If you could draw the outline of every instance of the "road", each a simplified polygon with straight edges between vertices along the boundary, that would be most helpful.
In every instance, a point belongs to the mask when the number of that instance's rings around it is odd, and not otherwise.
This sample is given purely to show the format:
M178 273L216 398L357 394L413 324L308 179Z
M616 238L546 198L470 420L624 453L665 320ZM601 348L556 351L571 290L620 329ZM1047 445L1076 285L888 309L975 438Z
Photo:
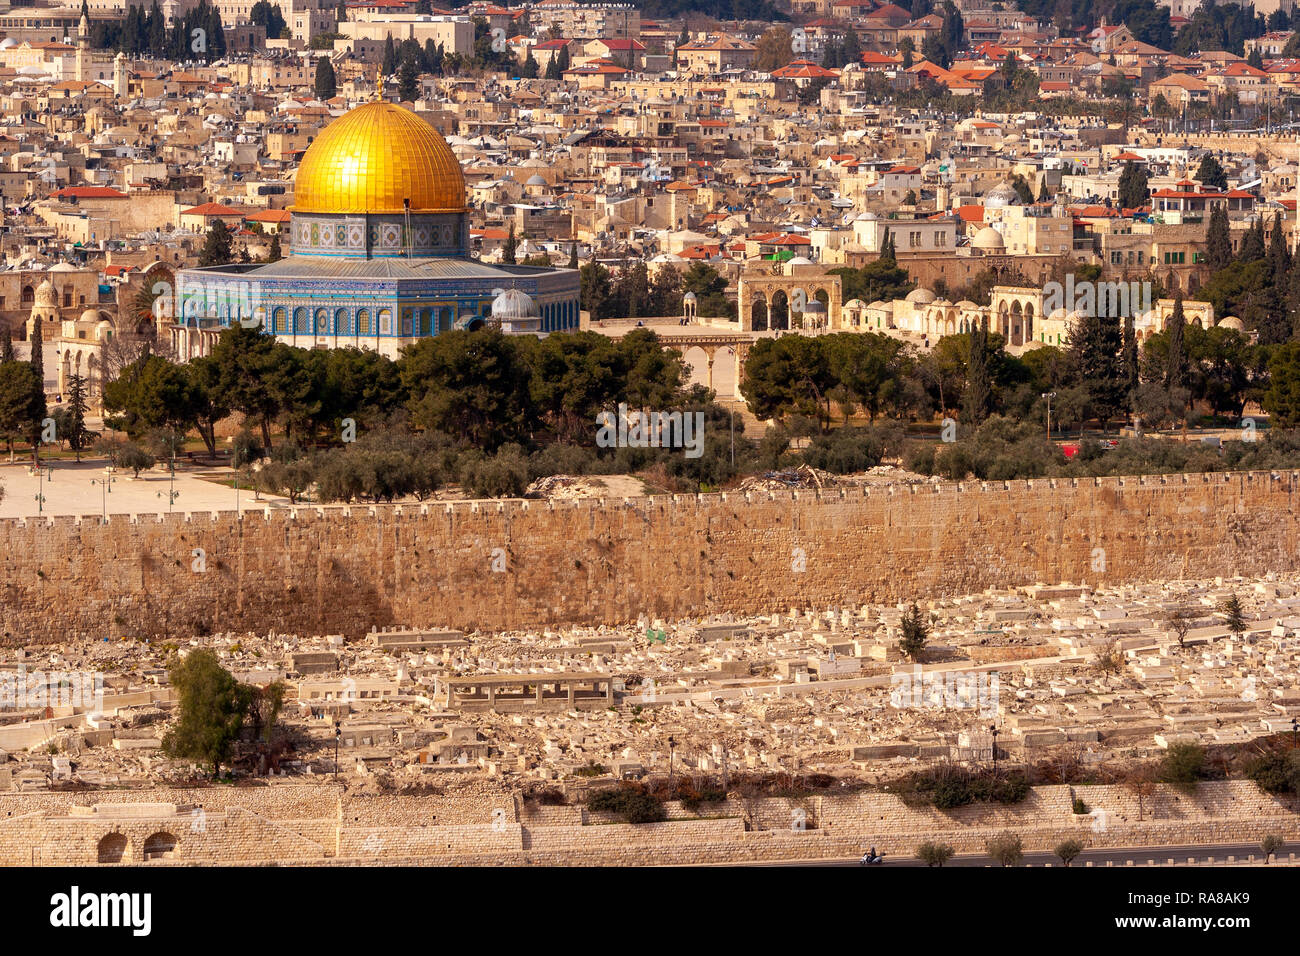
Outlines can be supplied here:
M1072 867L1085 867L1089 862L1095 867L1105 867L1108 861L1114 866L1123 867L1131 860L1133 866L1147 866L1149 860L1160 866L1166 866L1171 858L1176 864L1186 866L1190 858L1203 865L1212 859L1217 865L1226 865L1227 856L1234 856L1236 864L1245 863L1248 856L1254 855L1256 862L1262 861L1263 854L1257 843L1239 844L1193 845L1086 849L1072 863ZM812 866L842 867L859 865L857 857L786 861L757 861L745 864L725 864L730 865L807 867ZM958 854L945 865L951 867L976 867L997 866L987 854ZM1047 864L1057 867L1063 865L1051 851L1026 852L1021 865L1043 866ZM886 855L882 866L921 867L924 863L909 855L891 856L889 847L878 846ZM1288 846L1275 858L1275 865L1294 864L1289 858L1294 849Z

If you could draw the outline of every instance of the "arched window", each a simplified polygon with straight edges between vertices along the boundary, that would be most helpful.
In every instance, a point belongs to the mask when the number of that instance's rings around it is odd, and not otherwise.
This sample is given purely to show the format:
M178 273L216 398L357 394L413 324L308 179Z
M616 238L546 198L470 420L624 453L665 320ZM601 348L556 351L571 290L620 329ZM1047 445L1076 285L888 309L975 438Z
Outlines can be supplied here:
M426 336L430 335L432 330L432 310L427 308L419 310L418 319L418 325L416 331L416 335Z
M315 314L315 333L318 335L325 335L328 331L328 314L327 310L322 308L317 310Z
M410 308L403 308L401 315L401 335L408 337L412 335L413 329L413 310Z
M369 309L360 309L357 314L358 334L365 335L371 334L371 317Z
M294 332L302 334L309 333L308 318L308 314L306 308L297 308L294 313Z
M452 309L449 307L444 307L439 310L438 325L438 332L451 331L454 322Z
M393 314L391 309L380 309L378 314L379 324L379 334L384 335L390 335L394 334L393 323Z
M351 334L351 329L347 309L340 308L335 311L335 317L334 328L335 334Z
M274 309L273 316L273 332L278 333L285 333L288 331L287 324L287 310L282 307Z

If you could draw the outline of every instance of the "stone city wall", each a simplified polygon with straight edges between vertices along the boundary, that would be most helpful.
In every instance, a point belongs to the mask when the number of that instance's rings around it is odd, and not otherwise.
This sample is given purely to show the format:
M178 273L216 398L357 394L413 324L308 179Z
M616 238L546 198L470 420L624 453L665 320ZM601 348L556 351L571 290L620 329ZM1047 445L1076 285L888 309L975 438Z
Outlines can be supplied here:
M520 809L518 798L509 795L349 797L332 785L279 784L269 787L2 795L0 799L0 865L81 865L97 863L104 841L126 840L122 863L142 863L145 845L162 833L174 839L175 851L159 865L340 863L575 864L608 865L712 863L856 856L870 844L893 856L910 856L924 840L950 843L958 852L981 852L988 837L1009 829L1021 836L1026 850L1049 850L1071 836L1092 847L1168 846L1258 842L1265 834L1278 834L1292 849L1300 839L1300 821L1292 802L1262 794L1249 781L1205 782L1191 795L1162 786L1138 808L1136 796L1120 786L1036 787L1023 803L1011 806L970 806L946 812L908 806L893 794L872 791L783 799L730 800L701 807L697 818L671 803L667 822L632 826L578 806ZM1105 817L1073 815L1071 801L1076 794ZM1154 849L1150 855L1163 862L1170 854Z
M119 636L186 637L202 629L364 634L376 625L503 629L558 623L620 623L646 616L669 619L726 611L751 613L963 594L998 587L1067 581L1111 584L1142 580L1291 571L1297 568L1296 506L1300 472L904 485L831 493L720 494L599 500L458 502L417 505L129 516L9 520L0 522L0 639L12 644Z

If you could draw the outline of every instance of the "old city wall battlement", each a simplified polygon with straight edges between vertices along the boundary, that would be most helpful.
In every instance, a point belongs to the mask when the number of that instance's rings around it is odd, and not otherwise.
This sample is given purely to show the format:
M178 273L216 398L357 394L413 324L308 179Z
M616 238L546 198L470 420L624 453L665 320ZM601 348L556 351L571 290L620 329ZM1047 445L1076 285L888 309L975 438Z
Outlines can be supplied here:
M1038 583L1114 584L1143 580L1292 571L1297 568L1297 472L1247 473L902 485L828 492L739 493L570 501L490 501L159 514L0 520L0 629L7 644L113 636L188 637L202 629L361 634L394 624L490 630L559 623L620 623L646 616L670 619L727 611L751 613L917 599Z

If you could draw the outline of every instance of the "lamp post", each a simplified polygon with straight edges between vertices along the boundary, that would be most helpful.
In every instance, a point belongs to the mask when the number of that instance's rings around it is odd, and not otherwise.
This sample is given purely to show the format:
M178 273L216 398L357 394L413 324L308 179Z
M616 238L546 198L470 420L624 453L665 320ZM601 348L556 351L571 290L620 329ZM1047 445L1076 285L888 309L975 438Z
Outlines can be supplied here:
M669 776L669 787L671 791L673 785L674 775L674 760L675 742L674 737L670 736L666 739L670 749Z
M341 725L337 720L335 723L335 754L334 773L336 784L338 780L339 760L339 745L341 737Z
M34 497L38 504L38 514L43 512L43 505L46 499L41 489L42 484L52 480L53 469L52 466L45 466L37 468L38 486L38 492Z
M1054 392L1042 393L1041 397L1046 400L1047 406L1047 440L1051 441L1051 401L1056 395L1055 391Z
M171 512L175 501L181 494L174 489L175 479L175 450L174 445L171 450L170 469L170 486L167 495L169 502L169 513ZM158 497L163 497L162 492L158 492Z
M106 523L106 497L107 493L111 493L110 485L115 481L115 478L110 477L102 479L91 479L91 484L101 486L102 516L102 523Z
M996 742L999 732L995 725L990 725L990 731L992 738L992 752L993 766L995 777L997 772L997 746Z

